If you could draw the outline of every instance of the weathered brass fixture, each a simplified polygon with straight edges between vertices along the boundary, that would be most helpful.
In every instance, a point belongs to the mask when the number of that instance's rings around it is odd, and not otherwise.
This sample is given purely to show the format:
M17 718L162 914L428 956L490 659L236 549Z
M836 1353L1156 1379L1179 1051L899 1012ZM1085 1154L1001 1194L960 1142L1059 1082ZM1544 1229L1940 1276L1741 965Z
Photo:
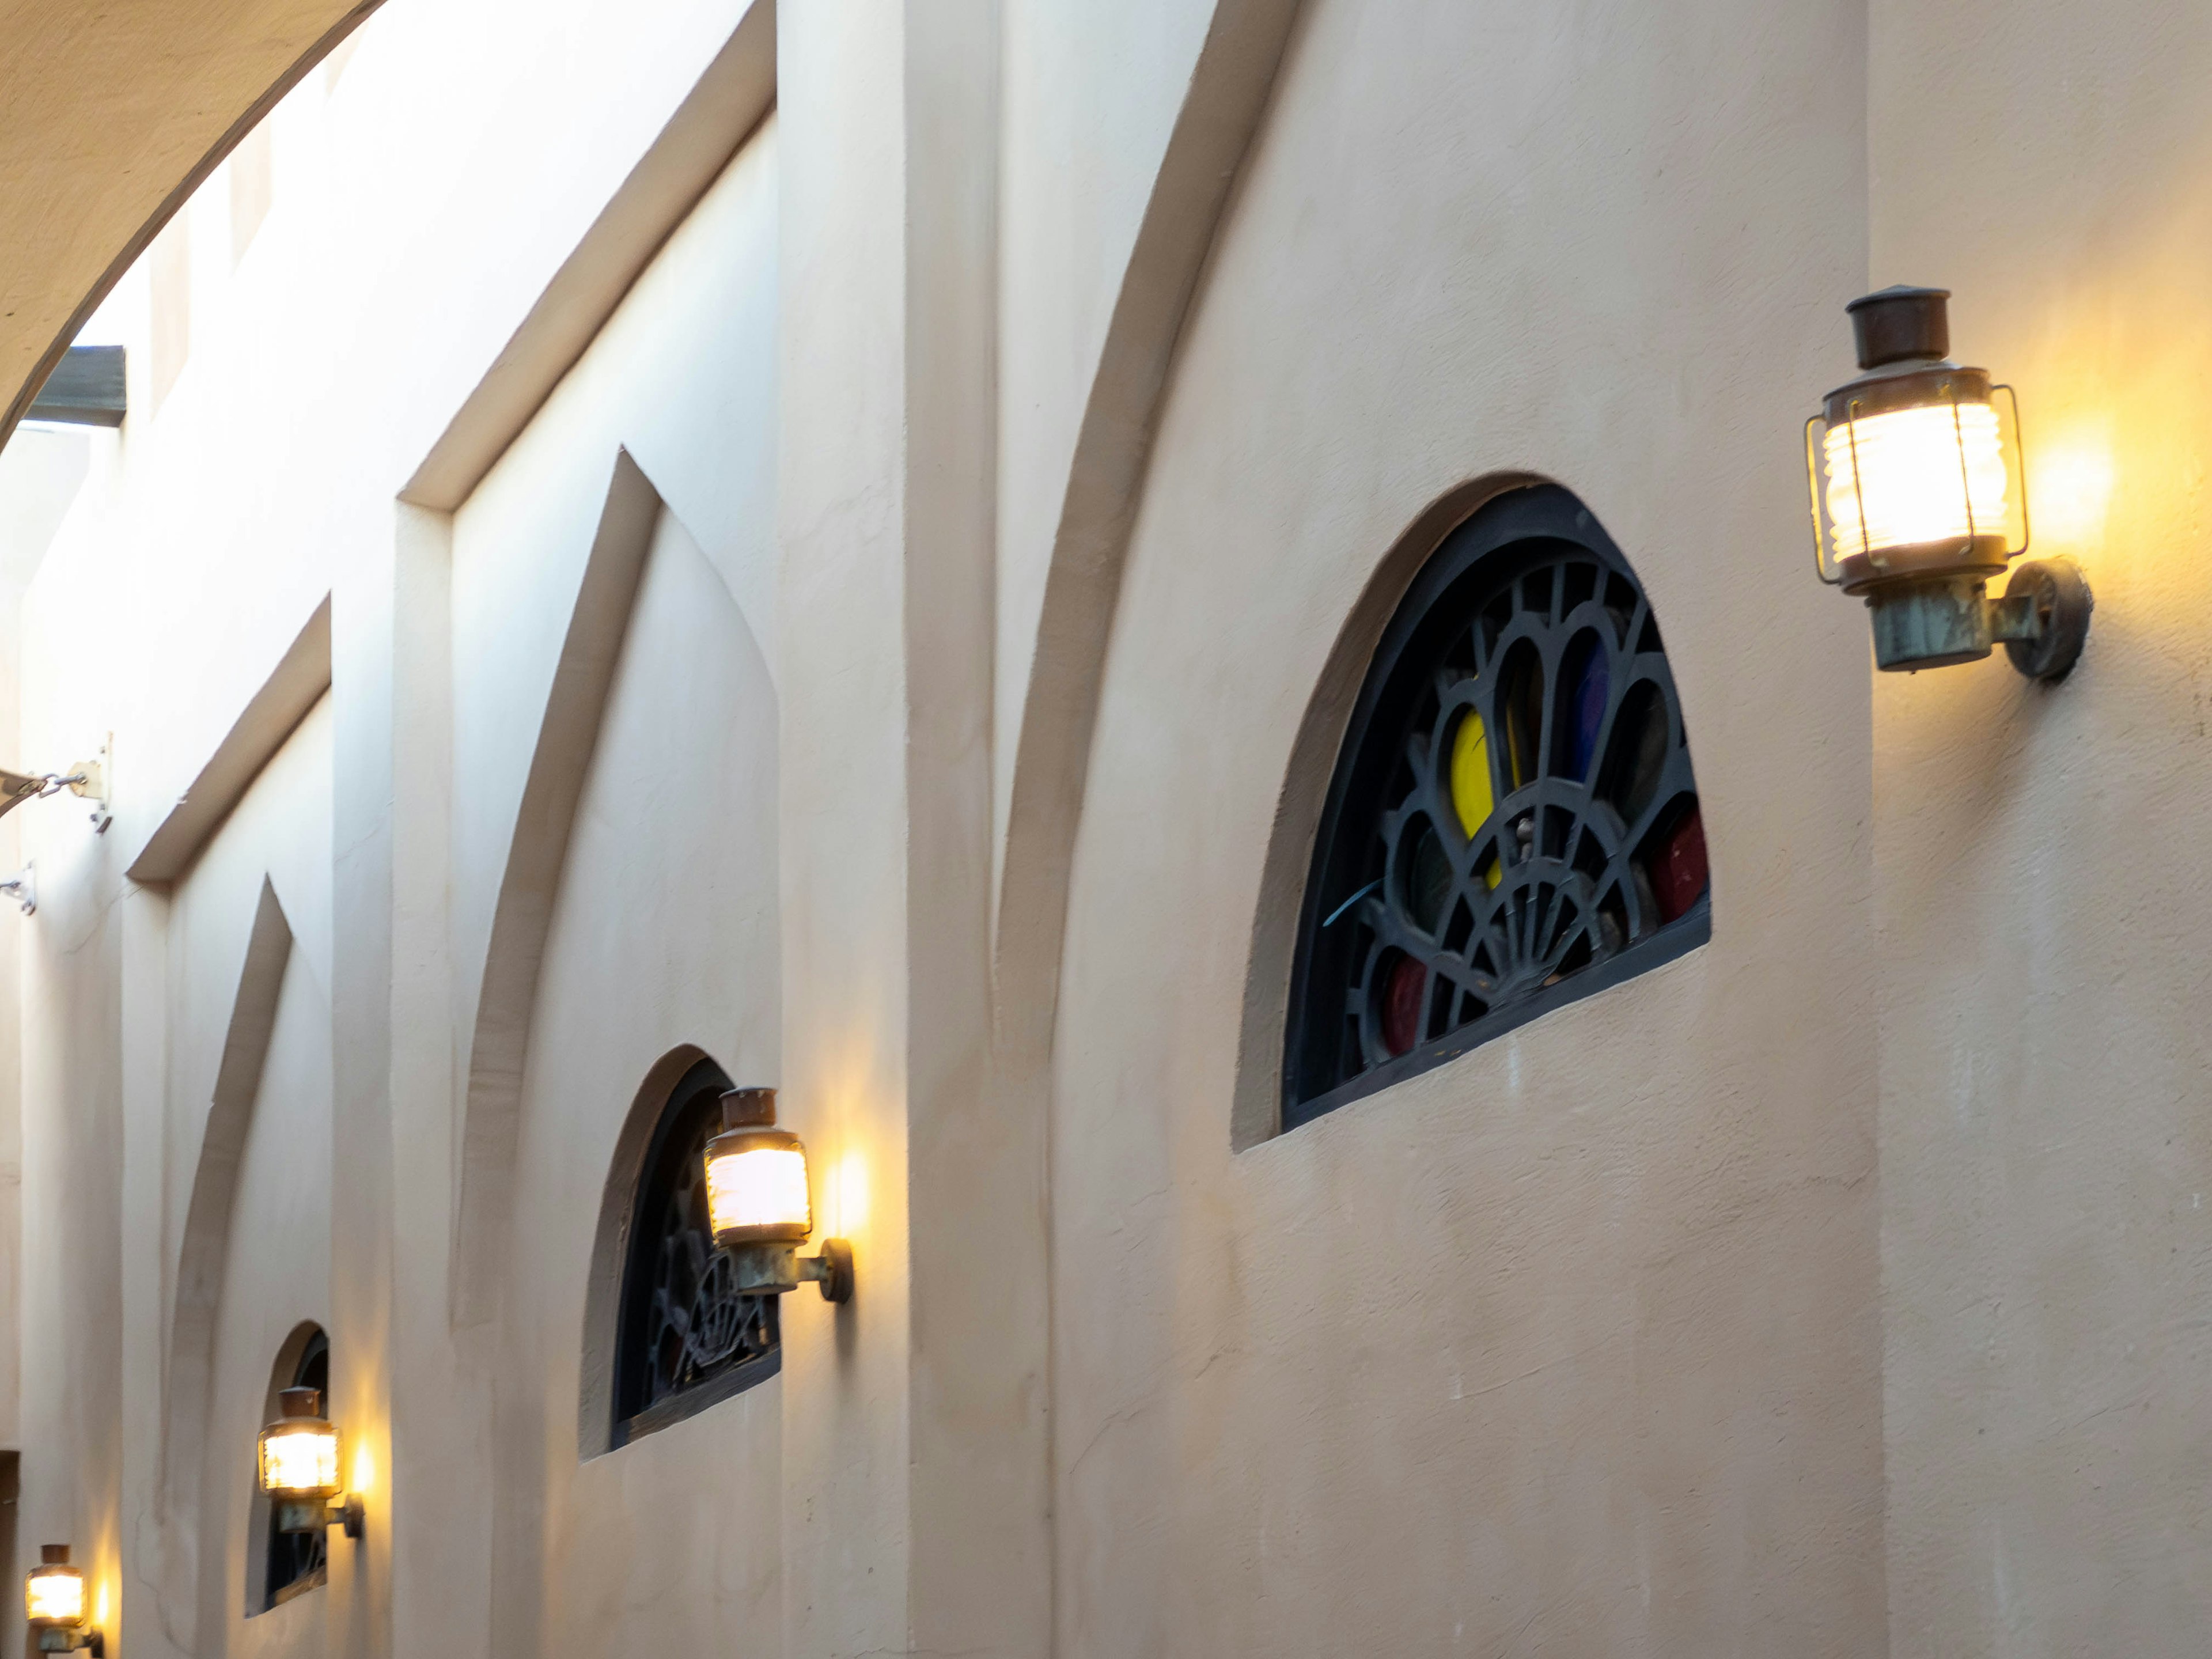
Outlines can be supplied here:
M365 1533L365 1504L358 1494L343 1492L339 1475L339 1439L337 1429L323 1416L319 1390L297 1386L279 1391L280 1416L264 1429L258 1441L259 1479L275 1510L277 1530L287 1533L312 1533L340 1523L347 1537L360 1540Z
M1863 598L1871 615L1875 662L1881 670L1912 672L1981 659L2002 642L2014 667L2032 678L2055 682L2074 667L2086 638L2094 599L2078 565L2063 557L2030 562L2014 569L2002 599L1990 600L1985 585L2028 546L2028 513L2015 399L2010 386L1993 385L1987 371L1948 361L1948 289L1893 287L1850 302L1861 375L1831 392L1806 428L1806 458L1820 579Z
M709 1211L715 1243L732 1260L736 1291L749 1294L782 1294L807 1281L818 1284L824 1299L841 1304L850 1298L854 1286L853 1253L847 1241L828 1238L817 1256L801 1259L796 1252L812 1233L807 1158L801 1138L775 1127L775 1091L771 1088L739 1088L721 1095L724 1130L708 1141L704 1156Z
M37 1638L38 1652L89 1651L97 1659L104 1656L104 1636L92 1622L82 1570L70 1564L70 1547L64 1543L41 1546L41 1564L26 1575L26 1620Z

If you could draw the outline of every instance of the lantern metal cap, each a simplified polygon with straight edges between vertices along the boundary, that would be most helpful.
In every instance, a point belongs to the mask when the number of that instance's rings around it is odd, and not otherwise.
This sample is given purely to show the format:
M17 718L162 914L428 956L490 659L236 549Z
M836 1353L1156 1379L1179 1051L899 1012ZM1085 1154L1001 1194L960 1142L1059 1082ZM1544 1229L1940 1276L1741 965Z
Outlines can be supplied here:
M723 1129L726 1130L774 1127L776 1121L776 1090L772 1087L737 1087L723 1092L720 1097Z
M280 1418L284 1419L320 1419L322 1416L320 1391L312 1388L295 1387L280 1390L278 1396Z
M70 1564L70 1547L67 1544L42 1544L41 1548L41 1565L66 1565Z
M1948 289L1904 285L1895 285L1856 299L1844 307L1853 322L1858 365L1864 371L1903 360L1942 360L1948 355Z

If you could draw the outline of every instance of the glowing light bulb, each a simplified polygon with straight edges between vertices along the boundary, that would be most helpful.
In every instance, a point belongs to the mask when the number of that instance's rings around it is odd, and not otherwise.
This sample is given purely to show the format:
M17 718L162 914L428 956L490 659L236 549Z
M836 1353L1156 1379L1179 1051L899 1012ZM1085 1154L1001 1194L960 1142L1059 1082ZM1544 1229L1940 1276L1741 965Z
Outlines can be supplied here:
M1989 403L1946 403L1876 413L1830 427L1823 438L1827 508L1836 558L2006 533L2008 473L1996 411Z
M44 1562L26 1577L26 1616L34 1626L75 1626L82 1625L86 1612L85 1589L82 1571L67 1563L68 1546L43 1546Z
M805 1152L796 1138L779 1131L755 1132L718 1136L708 1150L706 1171L711 1224L717 1236L783 1237L802 1241L811 1231Z
M278 1496L333 1496L339 1489L338 1437L336 1427L319 1419L281 1419L262 1432L260 1451L261 1480L264 1490Z

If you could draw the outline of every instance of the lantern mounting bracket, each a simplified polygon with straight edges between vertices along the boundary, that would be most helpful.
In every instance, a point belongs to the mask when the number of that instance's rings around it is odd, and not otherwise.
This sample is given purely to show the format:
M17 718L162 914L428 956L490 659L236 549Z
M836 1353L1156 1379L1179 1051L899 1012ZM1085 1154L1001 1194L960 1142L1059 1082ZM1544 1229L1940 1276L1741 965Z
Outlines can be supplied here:
M99 1629L76 1630L50 1628L39 1630L38 1650L41 1652L66 1652L80 1650L89 1652L96 1659L105 1659L104 1635Z
M347 1539L359 1540L365 1536L365 1502L359 1493L347 1493L332 1499L276 1500L277 1531L287 1533L313 1533L334 1525L341 1526Z
M2014 668L2028 678L2050 684L2063 678L2079 660L2094 603L2087 580L2073 560L2054 558L2025 562L2014 570L2004 597L1992 600L1986 595L1986 571L1891 579L1862 588L1871 617L1876 666L1886 671L1908 672L1979 659L2002 642Z
M733 1287L739 1295L781 1295L811 1281L819 1285L823 1300L840 1305L850 1301L854 1285L854 1255L850 1243L842 1238L823 1239L818 1255L799 1258L795 1243L772 1242L747 1242L722 1245L733 1269Z
M2071 559L2054 558L2027 562L2014 568L2004 597L1990 605L1992 639L2003 643L2014 668L2028 678L2050 684L2063 678L2076 663L2085 643L2094 598L2081 568Z

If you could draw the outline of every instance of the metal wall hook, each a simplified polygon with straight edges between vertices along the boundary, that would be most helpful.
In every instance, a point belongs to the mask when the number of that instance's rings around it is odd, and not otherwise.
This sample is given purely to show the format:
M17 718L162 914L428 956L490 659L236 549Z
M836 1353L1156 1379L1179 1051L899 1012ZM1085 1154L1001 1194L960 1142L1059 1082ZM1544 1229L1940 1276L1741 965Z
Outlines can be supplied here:
M22 914L27 916L34 914L36 909L35 865L27 865L13 877L0 882L0 891L15 898L20 904Z

